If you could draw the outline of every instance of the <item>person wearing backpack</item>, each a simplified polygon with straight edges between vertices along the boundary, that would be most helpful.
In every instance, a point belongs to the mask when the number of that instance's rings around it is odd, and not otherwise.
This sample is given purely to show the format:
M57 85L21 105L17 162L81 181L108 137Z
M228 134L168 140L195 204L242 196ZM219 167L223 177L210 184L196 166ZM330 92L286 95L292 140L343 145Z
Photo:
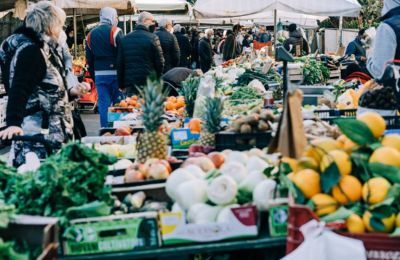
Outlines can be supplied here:
M376 79L379 79L383 76L387 63L393 60L400 60L400 0L385 0L382 12L381 22L378 28L374 41L373 51L371 56L367 62L367 67L372 76Z
M113 8L105 7L100 10L100 24L89 33L86 40L86 56L89 72L96 85L98 93L98 105L100 116L100 124L102 128L107 127L107 119L108 107L117 102L120 94L117 78L117 62L118 48L123 37L121 29L117 27L118 21L117 11Z

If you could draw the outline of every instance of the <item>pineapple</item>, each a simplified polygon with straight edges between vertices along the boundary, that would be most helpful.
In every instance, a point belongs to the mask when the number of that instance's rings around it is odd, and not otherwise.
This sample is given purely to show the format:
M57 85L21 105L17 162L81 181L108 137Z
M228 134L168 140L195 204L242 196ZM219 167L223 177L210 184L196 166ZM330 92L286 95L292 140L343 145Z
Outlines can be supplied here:
M163 159L167 159L167 139L165 135L159 131L159 129L163 122L164 107L164 103L169 92L163 90L163 83L151 77L147 79L147 84L141 92L142 96L144 100L142 104L143 118L144 132L138 136L137 148L138 152L138 162L143 163L148 159L152 158Z
M213 98L207 97L205 101L203 118L202 119L204 125L201 132L200 137L200 144L206 146L215 146L215 134L221 130L221 126L220 126L223 107L222 99L217 97Z
M182 87L179 91L179 94L184 97L186 105L185 108L187 117L192 118L193 116L195 103L198 89L200 81L200 77L195 77L189 76L186 80L182 82Z

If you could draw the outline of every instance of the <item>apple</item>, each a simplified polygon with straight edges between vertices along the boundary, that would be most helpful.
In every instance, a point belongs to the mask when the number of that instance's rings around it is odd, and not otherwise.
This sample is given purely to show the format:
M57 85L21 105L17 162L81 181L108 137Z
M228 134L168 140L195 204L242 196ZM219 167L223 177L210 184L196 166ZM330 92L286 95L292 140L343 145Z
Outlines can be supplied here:
M224 164L225 160L225 155L219 152L213 152L207 155L207 157L211 159L211 160L214 164L216 168L219 168Z
M189 165L196 165L200 167L203 171L207 173L207 172L216 168L213 162L208 157L204 156L200 157L191 157L189 158L183 163L182 168L184 168Z
M116 136L128 136L132 134L132 132L131 128L127 126L122 126L124 127L121 127L117 129L116 130L114 134Z
M149 169L149 178L158 180L161 179L167 179L169 175L169 172L167 168L163 163L159 162L159 163L152 164Z
M139 181L143 181L145 178L145 177L142 172L134 170L135 169L129 168L125 171L124 179L125 183L130 183Z
M203 152L203 146L198 144L194 144L190 146L188 150L190 155L192 153Z
M169 173L169 175L172 171L172 169L170 163L166 160L160 160L159 162L164 165L165 165Z

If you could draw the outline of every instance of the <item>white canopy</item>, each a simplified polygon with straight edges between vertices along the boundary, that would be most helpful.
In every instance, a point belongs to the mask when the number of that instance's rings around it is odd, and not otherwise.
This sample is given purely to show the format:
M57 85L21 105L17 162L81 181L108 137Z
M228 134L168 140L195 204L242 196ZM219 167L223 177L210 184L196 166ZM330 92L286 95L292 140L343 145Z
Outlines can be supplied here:
M252 0L250 5L249 1L237 0L197 0L197 1L194 7L194 11L196 18L221 18L247 16L275 10L287 12L318 16L344 16L357 17L362 6L355 0Z
M134 7L134 1L132 0L100 0L102 1L96 0L53 0L54 3L58 6L64 9L100 9L104 7L112 7L119 10L126 10L131 8Z
M135 6L138 10L149 11L180 11L187 10L187 8L188 4L187 4L186 0L133 0Z

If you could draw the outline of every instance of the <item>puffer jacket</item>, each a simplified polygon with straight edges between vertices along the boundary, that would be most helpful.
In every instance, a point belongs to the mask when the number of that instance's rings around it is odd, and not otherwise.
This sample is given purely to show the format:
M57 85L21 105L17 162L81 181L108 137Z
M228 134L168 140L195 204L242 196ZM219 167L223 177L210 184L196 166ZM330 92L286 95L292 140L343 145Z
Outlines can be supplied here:
M304 54L308 54L308 49L307 44L303 38L303 37L300 31L296 30L297 31L291 32L289 33L289 37L284 43L284 47L289 51L295 56L302 56L304 52ZM290 45L292 45L292 49L291 47Z
M164 58L165 60L164 73L175 67L179 66L180 58L180 51L179 47L178 42L175 36L169 32L164 28L160 28L155 34L159 37L163 53Z
M189 65L190 56L192 51L192 47L191 45L188 37L180 32L176 32L175 35L179 45L180 53L180 60L179 67L188 67Z
M199 61L201 70L205 73L211 68L213 61L213 54L211 44L209 39L205 37L201 39L199 45Z
M147 28L142 25L138 25L135 30L123 38L118 52L117 65L117 72L119 87L126 90L128 95L137 93L136 88L145 85L147 77L154 72L160 77L163 71L164 65L164 60L159 38L155 35L149 32Z

